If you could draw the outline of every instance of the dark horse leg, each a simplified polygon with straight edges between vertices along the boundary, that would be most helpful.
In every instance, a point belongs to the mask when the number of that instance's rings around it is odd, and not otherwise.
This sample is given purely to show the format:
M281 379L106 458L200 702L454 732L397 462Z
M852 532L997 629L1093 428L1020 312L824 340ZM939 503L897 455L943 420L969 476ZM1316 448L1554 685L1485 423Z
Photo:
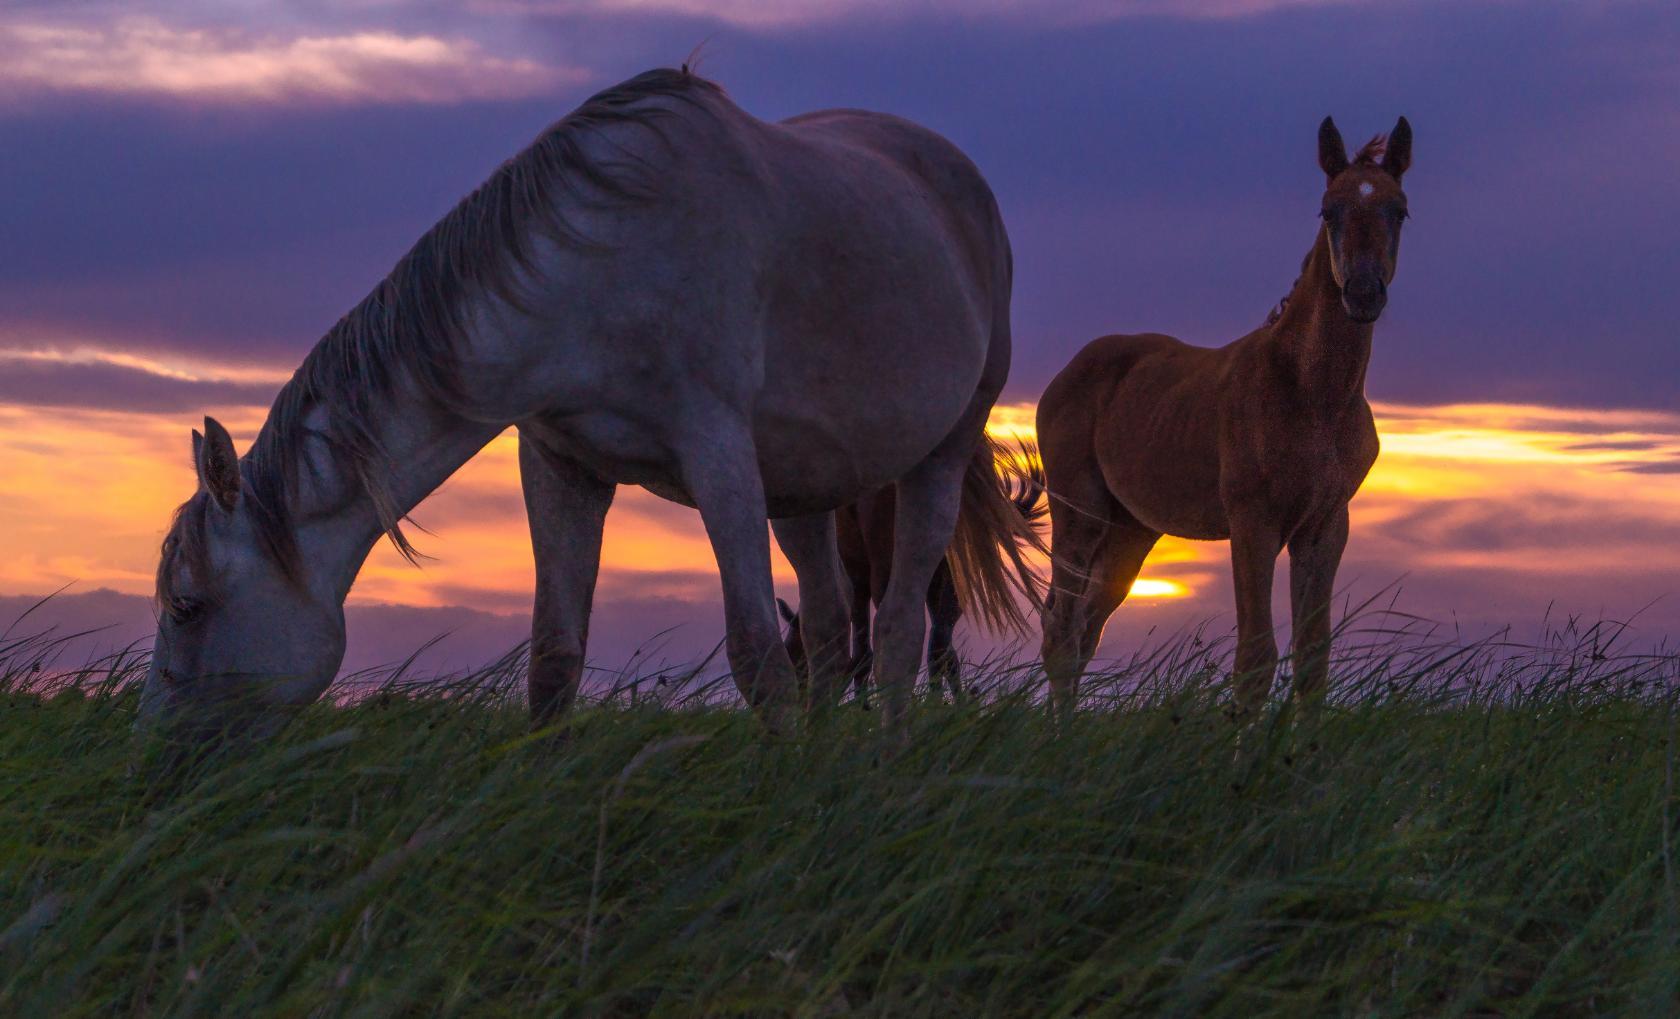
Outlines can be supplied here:
M837 545L849 603L851 623L851 648L850 663L852 683L859 706L868 709L869 678L872 665L871 633L874 598L874 566L863 518L882 498L877 494L835 511ZM887 514L891 512L890 495L888 495Z
M960 666L953 647L954 628L963 615L949 561L941 560L928 589L927 604L930 620L930 627L927 654L930 688L937 697L942 687L949 690L952 700L959 701L963 693L960 683Z
M873 658L871 643L872 612L873 604L867 576L859 578L848 575L851 615L851 631L852 637L850 667L855 699L861 708L868 709L869 681Z

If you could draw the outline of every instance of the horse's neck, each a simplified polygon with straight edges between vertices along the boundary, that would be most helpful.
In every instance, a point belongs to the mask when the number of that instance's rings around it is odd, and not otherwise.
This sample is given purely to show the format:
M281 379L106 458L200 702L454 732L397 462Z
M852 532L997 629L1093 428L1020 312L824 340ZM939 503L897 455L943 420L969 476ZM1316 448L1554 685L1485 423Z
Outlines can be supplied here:
M300 552L306 569L342 602L371 549L384 534L386 515L401 519L499 433L499 426L466 420L421 395L401 378L387 391L370 394L363 427L376 439L386 462L375 469L386 506L378 505L373 491L350 473L350 464L329 451L333 429L343 426L321 407L310 408L305 417L306 430L320 433L325 439L306 440L299 472L300 488L292 494L292 508Z
M1288 297L1283 312L1272 327L1272 338L1283 359L1290 365L1295 382L1316 406L1335 412L1362 395L1371 350L1373 325L1353 322L1341 304L1341 294L1332 271L1330 250L1326 230L1321 227L1303 273Z

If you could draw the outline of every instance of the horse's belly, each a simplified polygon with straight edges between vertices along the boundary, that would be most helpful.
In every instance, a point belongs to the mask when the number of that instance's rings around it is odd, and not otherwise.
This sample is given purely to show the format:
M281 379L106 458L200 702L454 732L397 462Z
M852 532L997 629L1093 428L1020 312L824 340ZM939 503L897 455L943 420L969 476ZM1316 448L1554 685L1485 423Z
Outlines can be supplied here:
M1168 475L1159 475L1149 483L1121 483L1114 491L1115 496L1128 513L1147 527L1164 534L1193 540L1222 540L1229 537L1229 523L1216 489L1210 491L1201 486L1161 485L1160 479Z
M966 395L952 388L933 386L926 399L918 402L910 392L880 392L875 399L861 395L846 406L824 406L823 401L767 400L755 416L755 434L766 495L772 516L788 516L837 508L903 476L915 467L953 431L975 397L972 385Z
M1209 401L1194 392L1172 391L1160 394L1153 384L1122 392L1113 405L1117 413L1103 424L1098 449L1099 464L1110 492L1133 517L1151 529L1177 537L1204 540L1228 538L1229 527L1220 490L1220 467L1214 418Z

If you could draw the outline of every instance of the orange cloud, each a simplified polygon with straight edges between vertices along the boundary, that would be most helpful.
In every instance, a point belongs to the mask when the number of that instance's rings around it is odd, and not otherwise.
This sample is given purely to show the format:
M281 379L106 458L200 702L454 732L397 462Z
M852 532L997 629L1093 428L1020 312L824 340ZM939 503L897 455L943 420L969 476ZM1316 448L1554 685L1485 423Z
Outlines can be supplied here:
M101 26L13 18L0 22L0 97L44 91L113 93L222 102L445 103L530 96L590 78L581 68L552 66L529 59L491 54L474 40L384 31L364 31L333 35L272 36L218 29L178 27L150 18L127 18Z
M1424 406L1377 404L1384 453L1353 506L1353 533L1343 574L1386 583L1402 575L1503 585L1507 591L1614 592L1640 576L1656 591L1680 570L1680 553L1670 539L1680 528L1680 415L1509 405ZM41 593L69 583L149 594L159 541L171 511L193 488L186 431L197 415L0 404L0 593ZM431 534L414 535L429 559L417 570L381 545L352 592L352 602L522 610L531 595L533 573L511 432L499 438L414 512ZM711 603L719 594L711 550L696 514L633 488L623 488L609 517L600 590L603 595ZM1228 613L1228 546L1165 538L1151 557L1134 591L1134 604L1178 605L1183 613ZM265 416L257 406L213 407L244 449ZM1009 404L994 413L993 434L1031 439L1032 406ZM139 368L215 379L215 367L153 364L140 359ZM38 360L109 360L87 352L31 356ZM775 569L779 588L791 594L792 572L778 556Z

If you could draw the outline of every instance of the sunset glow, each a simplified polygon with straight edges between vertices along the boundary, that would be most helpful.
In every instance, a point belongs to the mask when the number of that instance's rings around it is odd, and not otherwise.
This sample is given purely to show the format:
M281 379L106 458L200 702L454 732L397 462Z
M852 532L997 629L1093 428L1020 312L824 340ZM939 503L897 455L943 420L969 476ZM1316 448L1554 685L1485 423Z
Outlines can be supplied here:
M1643 412L1604 412L1522 405L1377 405L1384 453L1354 504L1350 561L1395 577L1427 571L1471 569L1512 578L1607 569L1640 572L1669 568L1680 556L1654 537L1680 525L1680 416ZM0 590L45 592L67 585L149 594L159 541L174 506L193 490L186 433L196 420L189 416L0 406L0 471L10 480L3 503L10 526L7 555L0 557ZM517 473L515 440L511 432L500 437L413 513L425 532L413 536L428 558L414 568L383 544L375 550L352 595L353 602L432 606L461 605L517 613L529 603L533 575ZM701 602L716 598L712 554L696 513L627 487L614 502L605 542L601 590ZM1133 599L1197 599L1214 579L1228 576L1227 545L1166 538L1159 544L1132 590ZM999 405L990 430L998 437L1032 440L1032 405ZM266 411L253 405L210 408L229 426L242 450L252 439ZM777 582L791 588L792 572L778 556Z

